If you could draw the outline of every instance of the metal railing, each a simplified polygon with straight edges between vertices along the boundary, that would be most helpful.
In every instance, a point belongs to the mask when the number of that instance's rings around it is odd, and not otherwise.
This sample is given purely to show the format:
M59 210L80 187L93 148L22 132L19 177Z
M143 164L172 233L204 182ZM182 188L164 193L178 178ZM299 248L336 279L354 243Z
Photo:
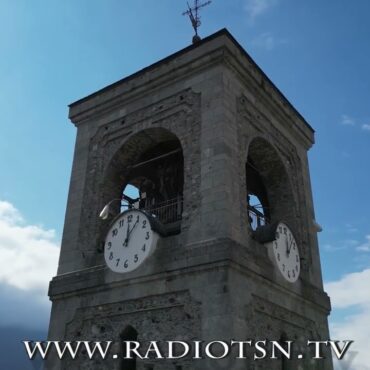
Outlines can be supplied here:
M259 227L268 224L268 221L265 215L260 211L253 206L248 205L248 211L249 221L251 226L253 230L255 230Z
M171 199L163 202L157 203L152 206L143 208L143 210L159 220L163 224L167 224L182 220L183 204L183 197L179 197L177 198Z

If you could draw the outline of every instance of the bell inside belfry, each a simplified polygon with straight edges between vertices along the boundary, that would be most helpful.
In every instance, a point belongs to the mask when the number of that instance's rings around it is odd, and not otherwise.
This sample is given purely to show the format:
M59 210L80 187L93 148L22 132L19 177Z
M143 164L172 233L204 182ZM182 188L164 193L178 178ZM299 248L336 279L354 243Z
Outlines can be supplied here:
M160 143L142 153L136 162L131 165L122 196L131 206L145 211L157 219L163 224L168 224L175 223L181 220L183 205L183 157L181 147L178 141L173 140Z

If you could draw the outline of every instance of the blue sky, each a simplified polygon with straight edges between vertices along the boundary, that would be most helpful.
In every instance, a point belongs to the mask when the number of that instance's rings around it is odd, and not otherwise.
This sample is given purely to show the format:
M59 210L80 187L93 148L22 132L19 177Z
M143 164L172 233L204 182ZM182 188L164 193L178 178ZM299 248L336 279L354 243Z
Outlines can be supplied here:
M0 155L0 258L10 267L0 266L0 303L9 307L22 307L22 302L31 302L31 310L43 317L32 324L38 330L47 326L48 301L45 297L46 282L55 273L62 230L74 145L75 129L68 119L68 104L191 44L192 30L188 20L180 14L186 9L186 2L178 0L142 0L130 1L108 0L48 0L2 0L0 7L0 108L1 116ZM215 0L202 13L201 35L206 36L224 27L228 29L316 131L316 143L309 156L317 220L325 229L319 236L324 279L333 302L332 333L342 337L366 338L361 326L370 322L370 290L365 283L370 271L370 72L370 44L369 1L320 0ZM11 325L26 326L29 317L18 308L21 319L0 308L2 315L0 326ZM356 369L369 369L367 355L358 343L359 354L355 357ZM40 261L48 266L47 271L40 271ZM355 292L363 292L359 298Z

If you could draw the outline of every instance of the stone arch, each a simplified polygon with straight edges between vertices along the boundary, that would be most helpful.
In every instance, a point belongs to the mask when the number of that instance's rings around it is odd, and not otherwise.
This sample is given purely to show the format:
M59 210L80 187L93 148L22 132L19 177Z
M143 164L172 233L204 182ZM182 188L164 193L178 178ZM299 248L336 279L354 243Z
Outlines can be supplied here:
M164 128L157 127L142 130L130 136L112 156L105 170L101 193L103 198L103 204L111 200L120 198L127 185L131 185L137 188L140 194L139 198L130 200L136 201L139 208L149 210L156 210L163 223L169 223L181 220L183 191L184 185L184 157L181 143L178 137L170 131ZM116 213L120 212L118 202L116 208Z
M134 160L135 156L123 156L123 149L126 145L133 146L137 143L144 149L151 145L145 136L149 135L154 139L176 138L182 150L184 172L182 212L180 220L171 229L168 236L179 232L186 233L190 228L193 219L198 216L201 199L200 188L200 175L201 171L200 130L200 93L194 93L190 88L173 95L169 96L158 102L130 111L123 119L119 119L100 126L93 135L89 143L87 162L81 211L78 217L78 243L76 247L81 253L80 266L91 266L103 263L102 254L104 247L105 234L109 225L109 219L103 222L99 217L100 212L107 203L116 197L121 195L126 182L126 173L118 173L119 164L125 165L130 159ZM114 202L111 207L117 206L115 212L119 212L119 202ZM171 238L163 238L162 243L168 243ZM134 150L131 154L135 154Z
M245 166L246 186L248 200L251 195L256 196L260 203L260 208L256 210L257 217L263 217L265 223L270 223L283 220L293 227L296 227L295 212L295 202L292 185L287 171L283 161L277 149L264 137L258 136L251 140L248 147L247 158ZM248 203L249 217L255 210Z
M137 341L138 337L138 333L135 329L135 328L130 325L129 325L120 333L119 338L119 340L121 348L120 361L119 366L119 370L135 370L137 369L136 362L136 356L131 359L126 359L122 357L127 357L126 350L125 342L128 341Z

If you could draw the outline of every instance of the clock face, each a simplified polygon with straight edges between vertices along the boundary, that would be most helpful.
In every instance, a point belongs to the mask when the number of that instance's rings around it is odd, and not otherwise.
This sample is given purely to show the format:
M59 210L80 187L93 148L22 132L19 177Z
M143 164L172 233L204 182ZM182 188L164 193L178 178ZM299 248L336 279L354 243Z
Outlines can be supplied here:
M276 238L272 243L275 260L281 273L287 281L293 283L298 279L300 272L300 259L298 247L295 239L292 232L287 225L283 223L279 223L276 229Z
M154 251L158 238L158 234L152 230L148 216L144 212L137 210L129 210L124 212L115 219L108 232L105 241L104 254L106 263L111 270L115 272L123 273L132 271L139 267Z

